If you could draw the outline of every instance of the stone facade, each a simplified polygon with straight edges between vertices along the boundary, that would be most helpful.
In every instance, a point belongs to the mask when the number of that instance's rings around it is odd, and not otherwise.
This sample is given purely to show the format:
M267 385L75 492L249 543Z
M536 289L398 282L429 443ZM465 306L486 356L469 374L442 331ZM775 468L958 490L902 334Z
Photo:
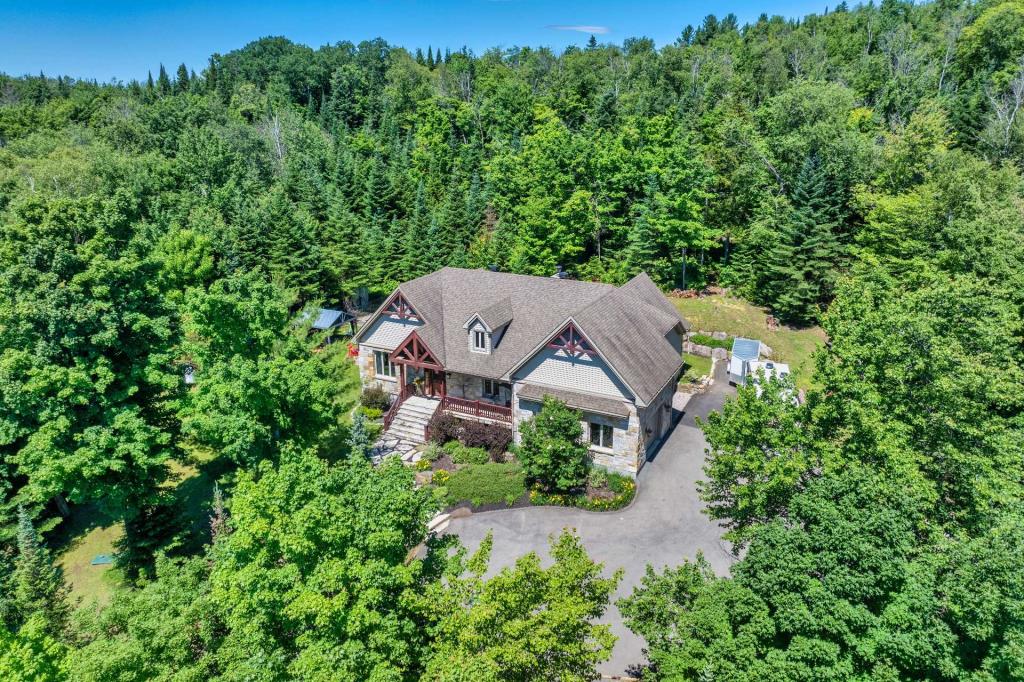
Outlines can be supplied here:
M484 396L484 379L478 376L449 372L446 378L446 391L449 396L471 400L480 400L494 403L503 407L512 401L512 390L510 385L506 383L499 383L499 397Z
M637 411L633 404L628 404L628 417L616 417L587 412L583 409L581 423L584 441L590 443L589 427L591 422L613 426L612 449L591 447L590 452L594 464L610 471L632 477L636 476L644 462L640 423ZM520 399L517 392L513 398L513 433L515 442L520 443L520 427L523 422L533 417L540 408L540 403L530 399Z
M360 343L357 363L363 387L376 386L380 386L386 391L393 394L397 394L399 390L399 380L400 374L394 378L384 376L380 377L376 375L375 351L380 350Z

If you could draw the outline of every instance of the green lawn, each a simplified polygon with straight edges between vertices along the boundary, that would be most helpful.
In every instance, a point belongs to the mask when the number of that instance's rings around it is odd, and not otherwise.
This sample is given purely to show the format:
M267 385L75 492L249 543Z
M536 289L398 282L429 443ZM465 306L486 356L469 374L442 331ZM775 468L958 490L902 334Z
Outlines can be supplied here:
M683 353L684 369L683 375L680 379L679 384L690 383L696 383L703 376L710 374L713 360L709 357L700 356L688 353Z
M744 300L728 294L688 298L671 298L672 302L691 323L694 330L723 331L730 335L758 339L770 346L774 351L772 359L789 364L798 387L810 388L813 371L812 353L825 342L824 332L818 327L795 328L782 325L775 331L769 331L766 324L767 313L764 309L753 305Z
M467 465L451 473L450 479L445 483L446 493L445 499L448 504L456 504L460 502L469 501L474 505L501 503L511 504L525 493L526 486L521 464L517 462L501 463L492 463Z

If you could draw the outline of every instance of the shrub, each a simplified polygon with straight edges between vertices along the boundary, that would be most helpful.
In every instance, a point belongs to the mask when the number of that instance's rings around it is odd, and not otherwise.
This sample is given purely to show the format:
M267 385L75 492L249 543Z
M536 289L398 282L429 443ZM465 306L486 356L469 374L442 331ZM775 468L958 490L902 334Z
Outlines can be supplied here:
M489 454L491 459L497 461L509 447L512 439L512 429L496 424L490 424L468 420L463 420L438 410L431 419L429 424L430 440L435 443L444 444L453 441L458 441L464 445L469 447L485 449Z
M383 412L381 409L372 407L360 406L357 411L361 413L369 420L376 420L382 418Z
M605 470L598 468L593 468L588 477L588 485L593 488L598 489L608 486L609 480L608 474Z
M580 442L582 437L581 413L567 407L565 403L550 396L545 396L541 409L534 417L524 423L521 429L521 443L517 451L528 479L536 482L546 489L564 491L576 489L585 483L590 463L588 446Z
M727 350L731 349L733 341L733 337L728 337L725 339L716 339L709 335L699 334L693 334L689 337L689 341L698 345L708 346L714 348L722 348Z
M438 409L433 415L428 426L431 441L442 445L450 441L459 440L459 436L461 429L461 420Z
M499 461L508 448L512 440L512 429L497 424L469 421L463 421L460 440L464 445L486 449L492 461Z
M431 461L424 456L417 460L413 467L417 471L426 471L431 469L432 465Z
M444 450L436 443L429 443L423 452L422 458L430 462L436 462L444 454Z
M446 485L449 480L450 480L451 474L448 470L441 469L433 473L432 482L436 485Z
M371 386L364 389L360 396L360 403L363 407L379 409L382 413L388 409L390 405L390 395L382 388L378 386Z
M483 464L489 461L489 456L486 450L480 448L468 447L457 441L450 441L442 447L450 456L453 462L457 464Z
M474 505L504 503L511 506L527 490L521 464L515 463L489 463L471 465L452 473L446 481L447 493L446 500L450 505L469 500ZM433 478L437 482L438 471Z

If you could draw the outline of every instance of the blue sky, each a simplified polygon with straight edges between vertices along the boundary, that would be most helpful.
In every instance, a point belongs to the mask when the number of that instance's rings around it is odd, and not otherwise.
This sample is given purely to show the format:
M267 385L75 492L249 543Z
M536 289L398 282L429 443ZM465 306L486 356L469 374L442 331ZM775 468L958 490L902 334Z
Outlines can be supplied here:
M16 75L41 72L107 80L140 78L163 62L171 70L182 62L199 72L212 52L227 52L263 35L281 35L313 47L344 40L358 41L379 36L394 44L413 49L430 45L458 49L465 44L478 53L491 46L544 45L559 49L571 44L583 44L593 32L600 40L618 43L630 36L648 36L661 45L674 41L686 23L698 24L712 10L720 17L732 11L742 22L754 20L762 12L793 17L824 10L825 0L728 0L724 3L609 0L576 1L502 0L365 0L361 2L260 1L220 0L216 2L178 1L0 0L0 71Z

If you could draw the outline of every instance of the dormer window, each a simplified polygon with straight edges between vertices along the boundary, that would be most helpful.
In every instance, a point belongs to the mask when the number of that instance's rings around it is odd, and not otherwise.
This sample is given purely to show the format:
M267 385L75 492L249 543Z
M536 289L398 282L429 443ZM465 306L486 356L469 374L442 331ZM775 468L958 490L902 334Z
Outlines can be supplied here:
M486 332L479 330L474 330L472 334L472 340L473 350L479 352L487 352L487 347Z

